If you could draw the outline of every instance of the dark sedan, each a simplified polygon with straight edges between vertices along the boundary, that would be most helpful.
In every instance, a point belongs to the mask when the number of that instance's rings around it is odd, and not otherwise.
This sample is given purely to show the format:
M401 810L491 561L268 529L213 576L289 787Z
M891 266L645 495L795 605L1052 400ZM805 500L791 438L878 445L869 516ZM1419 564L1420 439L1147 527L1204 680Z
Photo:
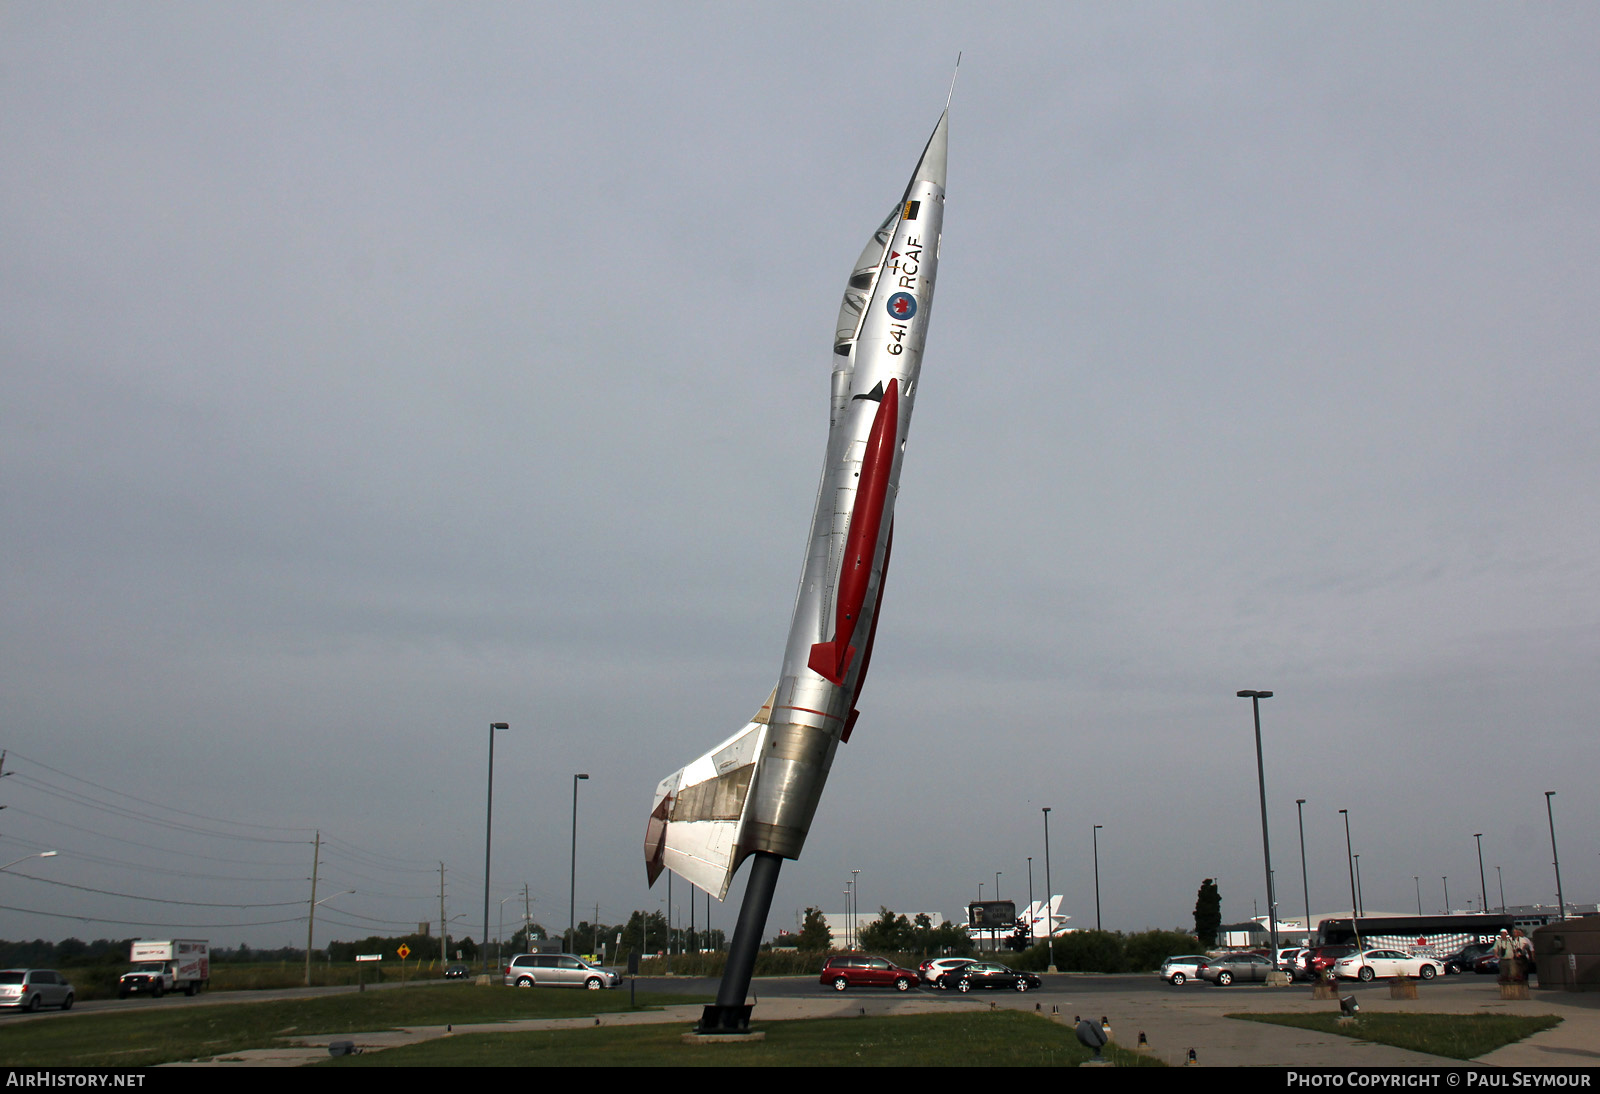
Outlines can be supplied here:
M1492 953L1494 943L1473 943L1441 960L1446 974L1458 974L1473 969L1475 961L1483 955Z
M939 986L965 992L982 988L992 989L1001 988L1024 992L1041 987L1042 982L1039 977L1029 972L1019 971L997 963L975 962L969 965L948 972L939 980Z

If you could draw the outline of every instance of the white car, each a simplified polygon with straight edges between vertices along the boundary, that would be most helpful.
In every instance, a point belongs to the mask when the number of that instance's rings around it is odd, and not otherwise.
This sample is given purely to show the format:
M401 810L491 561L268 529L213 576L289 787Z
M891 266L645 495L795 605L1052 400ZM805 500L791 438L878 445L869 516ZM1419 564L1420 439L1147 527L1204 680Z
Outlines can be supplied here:
M1206 955L1181 955L1168 957L1157 972L1160 978L1174 985L1180 985L1199 977L1198 967L1207 961Z
M922 983L931 986L938 986L940 979L949 972L975 963L975 959L967 958L939 958L923 962L919 969L919 976Z
M1436 959L1424 957L1413 957L1396 950L1374 949L1350 955L1337 961L1333 969L1337 977L1365 981L1381 978L1403 977L1430 980L1442 973L1444 965Z

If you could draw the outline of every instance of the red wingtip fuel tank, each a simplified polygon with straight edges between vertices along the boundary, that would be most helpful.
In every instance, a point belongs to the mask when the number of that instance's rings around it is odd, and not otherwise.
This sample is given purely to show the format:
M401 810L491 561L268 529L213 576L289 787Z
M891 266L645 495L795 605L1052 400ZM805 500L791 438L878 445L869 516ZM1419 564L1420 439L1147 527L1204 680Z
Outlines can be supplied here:
M778 685L746 727L658 785L645 842L649 879L668 868L722 899L741 861L756 851L783 858L798 858L838 746L857 724L857 700L874 645L902 465L915 402L942 241L948 114L941 116L901 197L870 238L851 271L835 326L828 442L801 580Z
M881 398L861 462L860 481L853 508L837 587L834 640L812 645L808 660L809 667L837 686L842 686L857 649L850 643L855 634L873 574L873 563L880 541L884 508L893 469L898 427L898 379L891 379Z

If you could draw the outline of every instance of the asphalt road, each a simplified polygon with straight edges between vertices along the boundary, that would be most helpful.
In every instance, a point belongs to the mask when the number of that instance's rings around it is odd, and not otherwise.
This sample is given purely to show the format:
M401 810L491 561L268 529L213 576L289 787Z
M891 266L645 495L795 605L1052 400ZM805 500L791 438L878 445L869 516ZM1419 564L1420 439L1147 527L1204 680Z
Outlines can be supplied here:
M1148 974L1042 974L1043 987L1025 994L1043 1004L1069 1005L1074 998L1098 996L1108 991L1143 994L1164 993L1179 999L1221 994L1248 997L1279 991L1260 984L1236 984L1223 988L1195 980L1176 987ZM192 998L177 993L156 998L104 999L76 1003L72 1011L47 1010L34 1014L11 1012L0 1021L33 1021L67 1018L76 1013L98 1013L129 1009L174 1008L273 1001L354 992L355 986L341 986L202 993ZM751 987L752 998L820 998L889 997L901 995L890 988L853 988L841 994L812 976L756 978ZM714 997L719 983L714 977L639 977L631 987L639 998L653 994L696 995ZM1368 992L1388 996L1388 981L1365 983L1349 980L1340 983L1340 995L1353 994L1359 999ZM429 985L471 985L472 981L423 980L369 984L365 990L392 990ZM905 994L935 1000L968 998L956 993L921 986ZM1492 978L1470 976L1449 978L1453 981L1494 983ZM1019 994L1012 991L977 991L972 997ZM619 991L631 990L626 977Z

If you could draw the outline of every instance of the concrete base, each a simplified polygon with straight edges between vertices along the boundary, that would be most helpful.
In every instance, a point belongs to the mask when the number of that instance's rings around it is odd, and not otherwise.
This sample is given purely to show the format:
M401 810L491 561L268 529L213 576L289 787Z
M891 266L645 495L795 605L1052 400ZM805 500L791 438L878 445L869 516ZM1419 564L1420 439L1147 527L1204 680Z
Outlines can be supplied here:
M1408 978L1398 977L1391 981L1390 988L1390 999L1418 999L1417 982Z
M1526 982L1505 982L1500 984L1500 998L1504 1000L1528 1000L1530 996Z
M1331 980L1319 979L1314 986L1312 996L1313 1000L1335 1000L1339 997L1335 985Z
M765 1041L765 1031L751 1031L743 1033L717 1033L703 1034L690 1031L681 1035L681 1043L695 1045L720 1044L746 1044Z
M1274 970L1268 974L1266 982L1268 986L1279 987L1286 987L1290 985L1292 981L1288 973L1281 970Z

